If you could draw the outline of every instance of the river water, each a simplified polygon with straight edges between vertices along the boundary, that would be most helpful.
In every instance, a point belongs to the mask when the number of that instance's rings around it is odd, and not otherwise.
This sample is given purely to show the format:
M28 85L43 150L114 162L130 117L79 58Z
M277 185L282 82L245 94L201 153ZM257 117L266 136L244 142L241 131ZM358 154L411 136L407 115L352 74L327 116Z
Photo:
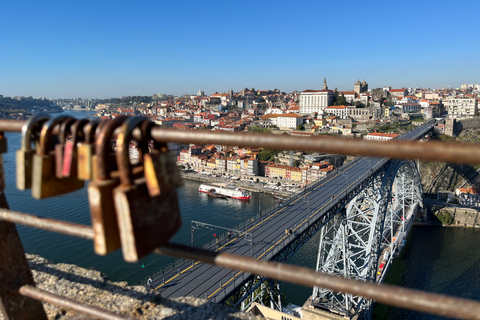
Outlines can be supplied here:
M403 286L479 300L480 294L480 230L426 227L414 227L411 232L407 244L402 253L394 262L387 276L386 282ZM125 263L119 250L105 257L94 255L91 241L17 225L26 252L38 254L52 261L76 264L85 268L93 268L107 274L112 281L124 280L132 283L141 279L171 262L173 258L151 254L137 263ZM259 207L264 209L277 202L272 195L253 193L252 198L248 203L232 199L213 199L198 192L199 181L184 180L185 184L178 192L183 224L181 229L171 241L190 245L191 237L191 220L198 221L227 228L231 228L258 213ZM66 195L44 200L35 200L30 195L30 191L18 191L15 187L15 151L20 147L20 133L7 133L9 152L4 155L5 170L7 186L5 193L11 209L44 217L59 219L90 225L90 216L86 188ZM319 236L319 232L287 262L315 269ZM374 312L374 319L438 319L438 317L399 309L376 306ZM302 305L311 294L312 289L281 282L282 293L286 302ZM221 228L199 228L194 232L195 245L199 245L212 239L213 234L223 232ZM84 117L87 113L75 112L68 112L77 117Z

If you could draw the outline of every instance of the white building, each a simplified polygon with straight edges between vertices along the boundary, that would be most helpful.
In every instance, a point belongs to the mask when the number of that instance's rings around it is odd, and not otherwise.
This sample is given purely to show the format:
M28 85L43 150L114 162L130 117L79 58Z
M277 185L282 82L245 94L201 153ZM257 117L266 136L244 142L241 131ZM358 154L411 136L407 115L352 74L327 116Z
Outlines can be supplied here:
M349 111L348 106L340 105L342 106L330 106L326 108L325 107L325 112L328 116L328 114L334 115L342 119L347 119L349 116Z
M334 96L334 92L330 90L326 89L327 90L306 90L300 93L300 103L299 110L301 114L312 114L314 113L323 114L324 109L333 103Z
M398 136L398 134L381 133L375 132L364 136L365 141L366 140L383 141L387 141L392 139Z
M461 98L455 97L449 99L447 108L448 118L473 118L478 110L478 103L477 99L473 98Z
M277 126L281 129L296 129L298 125L302 125L304 121L303 117L297 114L290 113L288 114L277 115L276 122Z

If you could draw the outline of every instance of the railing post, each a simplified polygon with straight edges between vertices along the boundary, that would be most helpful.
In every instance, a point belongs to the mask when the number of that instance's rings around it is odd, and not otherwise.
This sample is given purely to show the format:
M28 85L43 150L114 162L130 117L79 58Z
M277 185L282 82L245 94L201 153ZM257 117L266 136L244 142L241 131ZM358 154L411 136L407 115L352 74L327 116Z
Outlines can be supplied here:
M5 319L38 319L42 320L47 318L41 302L37 300L21 295L18 291L21 286L28 285L36 286L27 261L21 241L14 223L0 220L0 242L1 246L0 255L0 302L1 310ZM8 209L8 204L3 191L0 191L0 207ZM0 169L0 176L5 173Z

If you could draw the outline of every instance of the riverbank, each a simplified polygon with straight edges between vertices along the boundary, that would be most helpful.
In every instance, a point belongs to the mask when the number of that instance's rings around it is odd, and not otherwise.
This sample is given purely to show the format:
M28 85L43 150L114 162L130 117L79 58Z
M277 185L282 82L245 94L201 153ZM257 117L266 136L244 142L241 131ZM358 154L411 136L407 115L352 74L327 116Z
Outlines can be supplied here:
M454 204L434 199L425 199L425 212L424 217L426 218L421 220L423 221L415 224L417 225L451 227L472 228L480 228L480 211L478 208L470 207L463 207L457 204Z
M223 183L234 184L239 187L249 191L258 192L268 193L277 196L284 197L288 197L294 193L299 192L303 190L303 188L297 187L292 187L286 188L278 187L277 186L278 190L269 188L269 186L259 182L255 182L255 180L247 181L232 181L222 176L218 176L208 175L200 173L194 172L181 172L182 178L187 179L204 182L215 183ZM274 182L279 180L268 179L269 181ZM251 178L255 179L258 177L253 177Z

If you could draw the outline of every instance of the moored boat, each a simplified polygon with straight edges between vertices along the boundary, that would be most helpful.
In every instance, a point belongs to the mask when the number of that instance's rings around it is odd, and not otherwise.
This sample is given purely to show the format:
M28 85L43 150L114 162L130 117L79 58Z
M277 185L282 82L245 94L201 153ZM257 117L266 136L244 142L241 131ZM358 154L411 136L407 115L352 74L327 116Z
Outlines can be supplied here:
M216 184L201 184L199 187L199 192L201 192L209 194L214 193L214 194L242 200L250 200L251 196L249 192L234 185L228 184L230 185Z

